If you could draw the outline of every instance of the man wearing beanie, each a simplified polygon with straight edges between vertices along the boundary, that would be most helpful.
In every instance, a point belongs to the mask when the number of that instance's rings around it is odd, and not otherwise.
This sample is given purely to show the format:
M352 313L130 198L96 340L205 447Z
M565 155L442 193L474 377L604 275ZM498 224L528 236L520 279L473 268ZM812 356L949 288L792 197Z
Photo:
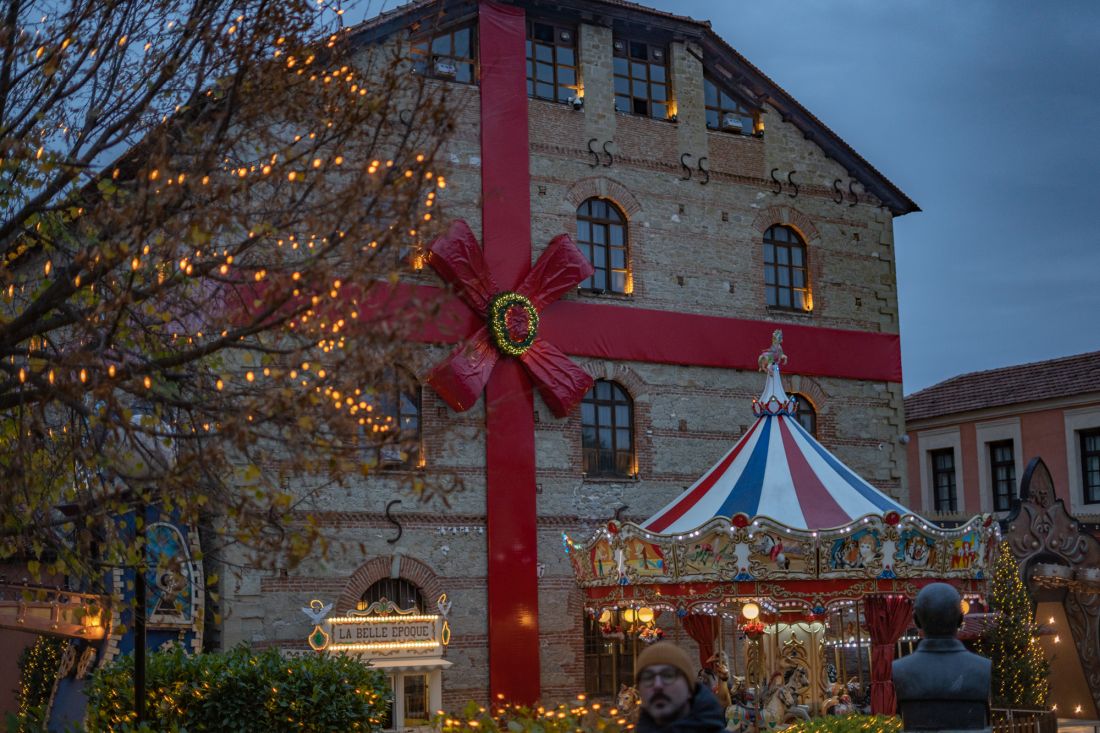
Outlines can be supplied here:
M641 733L718 733L725 729L726 723L724 712L713 693L705 686L696 683L690 658L685 652L671 642L658 642L644 649L637 659L636 678L641 708L637 729Z

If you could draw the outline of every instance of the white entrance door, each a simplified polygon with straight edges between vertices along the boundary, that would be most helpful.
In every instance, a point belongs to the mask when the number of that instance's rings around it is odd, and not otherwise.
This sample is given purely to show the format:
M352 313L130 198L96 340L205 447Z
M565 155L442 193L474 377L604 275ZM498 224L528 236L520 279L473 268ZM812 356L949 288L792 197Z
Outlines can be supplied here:
M390 670L389 677L392 693L390 713L383 723L386 730L399 731L429 726L432 717L441 706L441 672L438 668L428 671L404 671Z

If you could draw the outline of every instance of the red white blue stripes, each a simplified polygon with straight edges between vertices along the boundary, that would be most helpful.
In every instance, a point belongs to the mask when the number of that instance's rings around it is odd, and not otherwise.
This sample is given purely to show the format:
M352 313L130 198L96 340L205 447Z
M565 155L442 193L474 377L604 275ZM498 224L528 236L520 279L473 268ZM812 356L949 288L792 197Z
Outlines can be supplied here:
M816 441L793 417L793 403L782 390L777 367L772 367L764 393L754 405L758 418L746 433L720 461L684 492L642 525L645 529L666 534L691 531L717 516L731 517L741 512L751 518L765 516L795 529L818 530L844 526L867 514L881 515L891 511L904 515L908 510L861 478Z

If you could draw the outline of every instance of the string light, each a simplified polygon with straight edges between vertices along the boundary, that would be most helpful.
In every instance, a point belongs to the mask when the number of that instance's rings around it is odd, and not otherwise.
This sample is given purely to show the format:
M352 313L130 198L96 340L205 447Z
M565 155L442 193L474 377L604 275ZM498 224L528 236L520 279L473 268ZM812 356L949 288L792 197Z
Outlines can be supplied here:
M1019 565L1005 541L998 545L993 569L991 587L993 609L998 615L998 623L992 628L984 633L979 642L979 652L992 660L992 694L994 706L1017 709L1044 709L1047 704L1049 667L1038 640L1038 627L1035 622L1031 599L1021 576Z

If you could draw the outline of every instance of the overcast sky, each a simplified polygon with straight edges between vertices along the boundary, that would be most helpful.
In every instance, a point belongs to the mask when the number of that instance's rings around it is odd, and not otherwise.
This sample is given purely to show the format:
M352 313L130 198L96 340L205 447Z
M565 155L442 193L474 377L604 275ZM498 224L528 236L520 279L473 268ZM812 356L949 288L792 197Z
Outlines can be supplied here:
M760 3L725 0L642 0L650 6L712 22L715 31L822 120L923 208L895 221L905 394L909 394L953 375L1100 349L1100 68L1100 0L769 0Z
M1093 0L769 0L763 3L702 0L649 0L652 6L712 22L714 30L802 103L920 205L922 211L895 220L905 394L957 374L1100 349L1100 3Z

